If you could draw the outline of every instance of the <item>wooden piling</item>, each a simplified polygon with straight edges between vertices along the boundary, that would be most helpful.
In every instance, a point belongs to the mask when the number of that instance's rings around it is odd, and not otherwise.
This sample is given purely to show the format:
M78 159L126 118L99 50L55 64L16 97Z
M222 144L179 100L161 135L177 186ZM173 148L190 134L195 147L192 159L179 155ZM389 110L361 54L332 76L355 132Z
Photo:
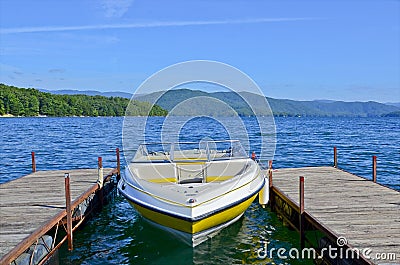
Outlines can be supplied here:
M300 179L299 186L299 201L300 206L299 219L300 237L300 243L301 249L304 249L305 245L305 238L304 225L305 221L304 216L304 177L302 176L300 176L299 181Z
M372 179L375 184L377 181L377 156L374 155L372 158Z
M338 147L334 146L334 167L337 168L338 168L337 157L337 148Z
M70 184L70 177L69 173L65 173L65 192L66 206L67 226L67 236L68 246L68 250L73 250L73 243L72 224L72 216L71 203Z
M32 169L32 172L36 172L36 165L35 156L35 152L31 152Z

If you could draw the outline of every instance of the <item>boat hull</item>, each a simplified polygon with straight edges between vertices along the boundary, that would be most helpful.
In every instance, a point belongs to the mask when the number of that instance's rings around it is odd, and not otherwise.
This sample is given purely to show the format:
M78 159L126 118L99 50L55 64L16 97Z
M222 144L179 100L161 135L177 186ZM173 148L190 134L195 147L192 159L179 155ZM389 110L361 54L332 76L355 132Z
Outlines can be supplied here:
M147 207L145 207L128 199L129 203L146 219L153 225L170 233L178 237L185 243L191 246L195 246L203 242L209 238L217 234L222 229L237 221L240 218L255 199L258 193L252 195L217 212L200 220L195 221L185 220L178 217L174 217L169 214Z
M183 232L190 233L194 234L221 224L233 219L238 216L244 213L244 212L251 204L254 200L257 195L256 193L250 197L240 201L221 210L216 213L199 220L195 221L187 220L177 217L179 216L174 217L169 214L163 213L160 211L146 207L132 201L129 201L132 206L144 217L148 219L161 225L169 227Z
M120 192L138 212L148 221L163 229L176 235L191 246L195 246L212 236L218 233L218 231L239 219L255 199L264 186L268 187L267 180L255 161L248 159L239 159L232 161L226 160L203 163L196 162L173 164L169 163L157 164L135 163L127 167L125 174L117 185ZM186 170L189 178L182 181L180 170ZM200 171L202 178L202 182L196 181L199 175ZM168 180L172 177L176 178L174 182ZM168 181L160 181L167 179Z
M223 228L227 227L236 222L242 217L244 213L243 213L232 219L219 225L200 232L194 234L190 233L183 232L176 229L171 228L167 226L161 225L146 218L143 218L150 224L157 228L165 231L181 241L187 245L194 247L202 243L218 234Z

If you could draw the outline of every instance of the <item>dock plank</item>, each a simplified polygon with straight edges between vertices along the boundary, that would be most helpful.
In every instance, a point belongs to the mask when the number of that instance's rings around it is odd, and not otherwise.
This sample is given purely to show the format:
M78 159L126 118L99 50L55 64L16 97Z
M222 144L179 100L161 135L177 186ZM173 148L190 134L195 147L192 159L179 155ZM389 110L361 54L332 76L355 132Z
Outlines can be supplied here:
M34 231L53 217L65 209L64 173L70 173L71 200L73 201L95 184L97 180L98 173L97 169L78 169L76 170L65 170L39 171L9 182L0 185L0 257L2 257L14 248L20 242L30 235ZM104 168L104 176L113 169L109 168Z
M299 204L299 176L304 176L305 182L305 210L310 214L320 223L327 227L338 236L344 236L351 246L361 249L371 248L372 256L377 253L396 253L397 259L393 261L385 261L400 264L400 193L396 191L352 174L333 167L307 167L302 168L278 169L273 171L273 184L295 203ZM371 260L374 264L380 262Z

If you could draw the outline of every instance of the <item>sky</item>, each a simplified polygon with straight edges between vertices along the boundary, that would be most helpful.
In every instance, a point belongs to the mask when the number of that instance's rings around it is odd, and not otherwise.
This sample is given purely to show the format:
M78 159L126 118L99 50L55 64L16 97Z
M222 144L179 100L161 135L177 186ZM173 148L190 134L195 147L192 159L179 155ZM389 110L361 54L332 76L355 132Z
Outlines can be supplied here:
M9 85L55 90L65 89L134 92L146 78L160 70L173 64L190 60L209 60L223 62L239 69L251 77L268 97L301 100L327 99L349 101L400 102L400 1L377 0L335 1L201 0L188 1L105 0L34 1L0 0L0 82Z

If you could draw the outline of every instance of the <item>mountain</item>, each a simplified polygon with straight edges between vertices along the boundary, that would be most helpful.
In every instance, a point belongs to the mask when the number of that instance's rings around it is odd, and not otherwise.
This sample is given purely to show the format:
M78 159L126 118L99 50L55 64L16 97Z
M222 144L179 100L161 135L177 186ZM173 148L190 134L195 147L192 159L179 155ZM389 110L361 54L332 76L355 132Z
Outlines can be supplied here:
M371 101L367 102L349 102L325 100L303 101L299 101L284 99L267 98L269 104L273 112L274 116L303 116L326 117L358 117L381 116L393 112L400 111L399 107L393 106ZM239 115L250 116L254 114L251 109L241 97L244 96L251 101L251 105L256 108L256 113L258 113L257 106L263 105L263 97L258 95L247 92L241 92L237 93L231 92L214 92L210 93L197 90L180 89L176 90L170 90L166 92L155 92L150 94L134 97L140 101L154 102L158 98L157 104L170 112L174 106L195 97L209 97L221 100L234 109ZM182 109L182 113L175 113L179 115L191 114L190 108L186 107ZM209 108L214 108L216 104L209 104ZM202 104L207 108L207 104L203 100ZM263 115L268 115L268 113L260 113ZM194 103L193 107L197 107Z
M39 91L53 94L62 95L82 95L95 96L114 97L128 98L129 100L132 96L132 94L124 92L102 92L91 90L54 90L38 89Z
M374 116L383 116L393 112L400 111L400 103L380 103L371 101L367 102L348 102L329 100L298 101L286 99L281 99L267 98L269 104L275 116L311 116L342 117L347 116L352 117L359 116L363 117ZM185 89L179 89L165 92L155 92L148 94L133 95L135 100L151 102L163 95L156 104L169 111L178 104L194 97L210 97L221 100L226 103L231 107L240 115L246 116L253 115L253 112L244 101L241 95L246 95L246 98L250 98L253 106L257 107L264 103L261 96L247 92L239 92L238 94L233 92L214 92L210 93L205 91ZM92 95L100 95L110 97L121 97L130 99L132 94L124 92L103 92L87 90L58 90L52 91L51 90L40 90L54 94L63 94L74 95L79 94ZM201 109L194 109L189 106L181 106L180 113L175 113L175 115L189 115L203 110ZM214 109L216 105L214 101L204 108L209 115L218 115L224 108ZM197 108L201 108L204 104L203 100L203 105L195 104ZM259 108L255 111L259 114ZM269 113L260 113L266 115ZM396 115L395 113L390 115Z
M396 112L391 112L383 115L381 116L388 117L400 117L400 111L394 111Z
M318 100L313 100L314 102L325 103L332 103L336 101L332 100L327 100L322 99Z
M384 104L389 105L395 106L400 108L400 102L389 102Z
M357 116L361 117L376 116L380 116L395 111L400 110L400 108L371 101L367 102L351 102L335 101L326 103L318 101L302 101L284 100L268 99L270 105L273 111L275 116L291 116L295 115L306 116L331 116L342 117L349 116L347 117Z

